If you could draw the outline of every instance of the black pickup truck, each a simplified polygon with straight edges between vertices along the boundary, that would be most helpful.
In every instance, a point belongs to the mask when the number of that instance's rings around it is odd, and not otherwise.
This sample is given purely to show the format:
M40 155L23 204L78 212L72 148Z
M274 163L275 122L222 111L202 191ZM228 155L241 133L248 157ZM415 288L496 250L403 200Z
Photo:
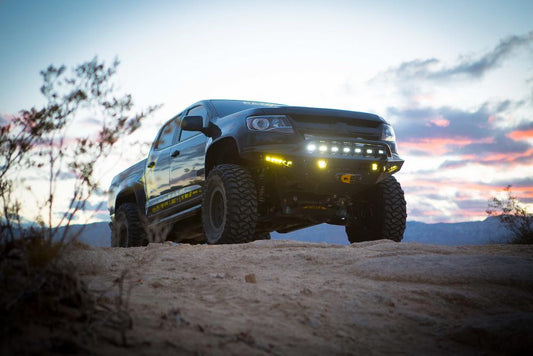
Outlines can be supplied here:
M109 198L109 209L111 217L112 246L137 246L163 239L193 243L240 243L269 238L272 231L284 233L322 223L345 226L349 242L385 239L401 241L405 227L406 205L402 188L392 175L400 170L404 162L398 155L394 131L386 121L377 115L359 112L290 106L260 102L229 100L205 100L194 104L164 124L157 135L147 158L119 174L112 180Z

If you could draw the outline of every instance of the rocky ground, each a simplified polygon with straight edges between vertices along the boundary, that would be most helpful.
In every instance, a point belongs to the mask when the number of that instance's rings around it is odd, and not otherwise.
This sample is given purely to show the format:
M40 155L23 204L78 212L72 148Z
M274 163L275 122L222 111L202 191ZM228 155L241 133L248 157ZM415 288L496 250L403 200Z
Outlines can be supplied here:
M533 349L533 246L517 245L498 245L449 247L411 243L398 244L385 240L344 246L273 240L240 245L209 246L165 243L136 248L77 248L68 253L68 259L77 266L81 278L98 299L100 314L109 316L105 327L95 326L96 344L87 344L85 351L100 354L126 353L139 355L181 354L232 355L435 354L474 354L525 353Z

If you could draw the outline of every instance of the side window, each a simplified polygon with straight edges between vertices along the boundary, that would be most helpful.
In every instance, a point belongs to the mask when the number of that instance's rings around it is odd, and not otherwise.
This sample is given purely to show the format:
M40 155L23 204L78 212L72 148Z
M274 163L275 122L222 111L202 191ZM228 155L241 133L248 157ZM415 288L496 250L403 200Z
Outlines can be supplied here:
M161 131L155 144L155 149L160 150L168 147L172 145L173 141L174 135L178 126L179 119L175 118L165 124L165 125Z
M207 113L206 109L202 106L197 106L193 108L192 108L188 111L187 116L202 116L205 120L207 117ZM186 140L191 137L196 135L200 133L197 131L189 131L181 130L181 133L180 142Z

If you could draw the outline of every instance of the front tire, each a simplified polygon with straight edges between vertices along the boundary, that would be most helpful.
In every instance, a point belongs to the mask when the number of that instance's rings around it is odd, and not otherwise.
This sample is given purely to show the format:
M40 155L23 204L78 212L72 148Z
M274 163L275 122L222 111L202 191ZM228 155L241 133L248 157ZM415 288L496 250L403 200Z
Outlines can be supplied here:
M123 203L117 210L115 220L112 232L111 243L111 247L125 247L144 246L148 244L148 241L141 214L136 204L132 203Z
M369 193L367 198L371 205L371 215L364 219L354 219L354 221L346 226L346 233L350 243L385 239L389 239L398 242L402 240L406 224L406 202L404 197L404 193L399 182L392 175L375 186Z
M249 171L242 166L231 164L221 164L212 169L207 179L203 197L202 210L202 224L208 244L239 243L254 241L257 216L257 203L255 183Z

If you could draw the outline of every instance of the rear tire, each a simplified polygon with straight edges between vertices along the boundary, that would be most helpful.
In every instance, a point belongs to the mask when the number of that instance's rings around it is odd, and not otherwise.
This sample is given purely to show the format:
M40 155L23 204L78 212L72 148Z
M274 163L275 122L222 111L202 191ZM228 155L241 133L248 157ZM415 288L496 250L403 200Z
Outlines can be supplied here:
M371 203L372 215L364 219L354 219L354 222L346 226L346 233L350 243L385 239L389 239L398 242L402 240L406 224L406 202L404 197L404 193L399 182L392 176L391 176L378 184L369 192L368 199Z
M203 197L202 210L202 224L208 244L239 243L254 241L257 216L257 203L255 183L249 171L242 166L231 164L221 164L212 169L207 179Z
M119 206L116 213L112 232L111 243L111 247L125 247L144 246L148 244L147 236L143 221L142 216L136 204L127 202Z

